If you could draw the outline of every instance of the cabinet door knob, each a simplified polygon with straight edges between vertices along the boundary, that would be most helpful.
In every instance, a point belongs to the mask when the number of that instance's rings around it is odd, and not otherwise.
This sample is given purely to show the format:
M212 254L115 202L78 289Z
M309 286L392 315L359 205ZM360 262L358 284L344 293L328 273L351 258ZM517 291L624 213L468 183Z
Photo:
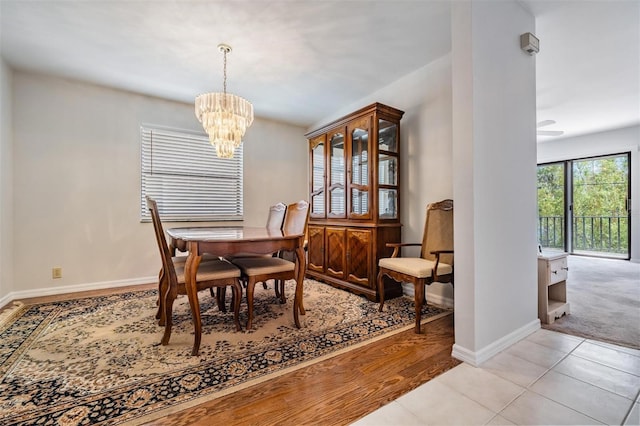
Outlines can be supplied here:
M559 272L557 270L553 270L551 271L553 274L557 274Z
M562 270L564 270L568 271L570 269L567 267L563 267Z

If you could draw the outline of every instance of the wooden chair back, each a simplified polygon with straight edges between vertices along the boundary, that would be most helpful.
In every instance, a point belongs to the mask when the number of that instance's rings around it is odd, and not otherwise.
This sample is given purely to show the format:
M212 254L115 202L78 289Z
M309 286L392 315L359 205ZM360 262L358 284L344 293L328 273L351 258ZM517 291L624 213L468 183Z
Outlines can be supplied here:
M175 268L172 259L172 255L169 249L163 228L159 214L157 202L148 196L146 197L147 207L150 211L155 233L155 234L161 257L163 269L168 276L170 283L177 283L177 278Z
M426 211L426 217L422 245L420 256L425 259L435 261L436 256L430 252L438 250L453 250L453 200L448 199L439 202L428 204ZM453 266L453 254L442 253L439 261Z

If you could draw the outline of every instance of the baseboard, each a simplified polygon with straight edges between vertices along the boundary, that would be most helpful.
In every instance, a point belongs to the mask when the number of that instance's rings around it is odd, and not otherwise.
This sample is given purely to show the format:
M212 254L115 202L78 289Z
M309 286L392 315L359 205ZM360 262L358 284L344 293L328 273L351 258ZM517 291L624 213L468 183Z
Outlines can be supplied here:
M454 299L449 297L445 297L441 294L428 293L428 287L426 296L428 302L437 305L447 308L452 309L454 308ZM415 289L413 285L409 283L403 283L403 295L413 298L415 295Z
M5 297L0 298L0 308L1 308L7 305L13 301L15 299L11 296L11 292L10 294L3 296Z
M460 360L468 363L474 366L478 366L497 354L541 328L540 320L536 319L507 335L486 346L480 350L475 352L456 344L453 345L452 356Z
M41 289L27 290L15 292L11 292L0 300L0 308L14 300L37 297L56 295L86 291L98 290L136 285L147 284L157 282L157 276L143 277L130 279L98 282L59 287L54 287Z

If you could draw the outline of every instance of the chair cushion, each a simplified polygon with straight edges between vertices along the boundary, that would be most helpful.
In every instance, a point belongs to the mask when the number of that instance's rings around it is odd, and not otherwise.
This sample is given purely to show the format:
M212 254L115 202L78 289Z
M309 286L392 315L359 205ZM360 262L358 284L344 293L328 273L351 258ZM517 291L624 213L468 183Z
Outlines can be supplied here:
M196 279L198 282L230 278L240 278L240 270L235 266L229 262L218 260L210 260L212 261L203 262L199 265ZM179 283L185 283L184 274L184 265L176 265L176 274Z
M294 271L295 267L295 263L276 257L257 257L253 258L238 258L233 261L242 271L245 275L250 276L269 274L291 271Z
M419 278L424 278L432 276L432 272L435 265L434 261L421 258L405 258L400 257L396 258L383 258L379 260L379 266L387 269L413 276ZM452 273L453 269L451 265L440 262L438 265L437 275L444 275Z

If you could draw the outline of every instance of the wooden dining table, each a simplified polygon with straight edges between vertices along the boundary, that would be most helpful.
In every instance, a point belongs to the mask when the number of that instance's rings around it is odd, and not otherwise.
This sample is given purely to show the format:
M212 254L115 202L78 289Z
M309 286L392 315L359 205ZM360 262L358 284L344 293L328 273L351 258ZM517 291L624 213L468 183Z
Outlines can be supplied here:
M296 273L296 285L293 309L294 324L300 329L299 315L305 315L302 299L305 268L304 243L305 234L288 234L282 230L258 227L230 226L208 226L204 227L184 227L170 228L166 232L170 238L170 250L188 252L185 268L185 285L188 297L195 329L195 338L192 354L197 355L201 340L201 318L199 301L197 296L196 277L203 253L223 258L249 254L258 255L271 254L280 251L291 251L295 253Z

